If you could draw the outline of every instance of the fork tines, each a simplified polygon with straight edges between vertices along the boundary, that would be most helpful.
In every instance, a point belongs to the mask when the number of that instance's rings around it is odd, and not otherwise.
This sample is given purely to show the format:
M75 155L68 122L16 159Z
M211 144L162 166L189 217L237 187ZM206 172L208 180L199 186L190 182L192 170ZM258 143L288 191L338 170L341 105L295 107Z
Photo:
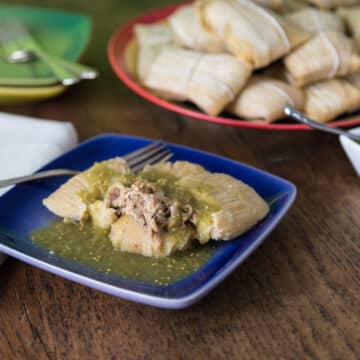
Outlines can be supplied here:
M133 152L129 154L124 156L133 172L137 172L143 169L147 165L152 165L160 162L164 162L170 159L173 155L169 149L167 149L165 144L158 142L157 143L153 143Z

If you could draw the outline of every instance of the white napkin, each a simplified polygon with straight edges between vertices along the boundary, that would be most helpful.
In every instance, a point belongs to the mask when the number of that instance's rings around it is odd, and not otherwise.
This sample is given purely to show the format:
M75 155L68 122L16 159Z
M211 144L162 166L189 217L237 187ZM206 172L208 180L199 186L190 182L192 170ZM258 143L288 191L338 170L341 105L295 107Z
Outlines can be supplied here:
M77 144L78 139L76 131L74 127L71 123L38 119L28 117L9 114L0 112L0 179L4 179L19 176L26 175L33 172L60 155L70 149ZM0 188L0 196L10 189L8 188ZM0 253L0 265L6 257Z

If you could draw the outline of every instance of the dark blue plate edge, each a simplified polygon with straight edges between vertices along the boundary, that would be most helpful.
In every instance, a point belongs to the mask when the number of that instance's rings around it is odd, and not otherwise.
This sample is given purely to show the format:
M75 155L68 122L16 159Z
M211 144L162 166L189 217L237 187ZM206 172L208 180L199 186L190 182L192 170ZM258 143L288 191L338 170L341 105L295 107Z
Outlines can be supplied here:
M0 251L8 255L16 258L26 263L59 276L103 292L129 300L161 308L176 309L186 308L198 301L207 294L242 263L259 246L278 224L295 200L297 192L296 186L287 180L267 172L237 161L208 152L173 143L167 143L171 146L174 146L178 148L197 152L203 155L209 155L231 163L236 166L241 165L241 166L263 174L287 185L290 193L287 201L279 212L274 218L271 224L242 254L237 256L235 260L229 258L230 264L218 270L209 281L200 286L190 294L179 298L171 298L155 296L121 288L87 277L48 263L1 244L0 245ZM55 159L37 171L51 167L52 163L65 155L69 156L72 152L77 151L81 148L92 142L109 138L135 139L150 143L158 140L129 135L106 133L91 138L81 143L69 151ZM5 235L0 233L0 237Z

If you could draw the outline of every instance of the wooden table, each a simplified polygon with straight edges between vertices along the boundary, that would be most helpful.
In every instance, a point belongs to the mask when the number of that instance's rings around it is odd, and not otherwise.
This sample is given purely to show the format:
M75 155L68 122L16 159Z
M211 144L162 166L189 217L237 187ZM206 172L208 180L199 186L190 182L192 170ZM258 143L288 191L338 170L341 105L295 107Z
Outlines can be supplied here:
M106 57L106 43L114 28L134 15L151 7L166 4L170 1L122 1L48 0L49 6L87 12L94 16L95 28L92 42L87 52L87 63L99 67L102 77L97 81L80 84L59 98L33 105L0 107L1 111L73 121L82 140L103 132L124 133L151 137L187 145L226 156L262 168L293 181L299 188L298 198L290 213L259 249L248 260L202 301L188 309L179 311L161 310L114 298L31 267L15 260L9 260L0 270L0 359L286 359L360 359L360 252L360 190L359 181L340 147L336 137L313 132L300 133L245 130L209 124L176 115L148 103L132 93L120 83L110 69ZM41 3L36 1L12 0L12 3Z

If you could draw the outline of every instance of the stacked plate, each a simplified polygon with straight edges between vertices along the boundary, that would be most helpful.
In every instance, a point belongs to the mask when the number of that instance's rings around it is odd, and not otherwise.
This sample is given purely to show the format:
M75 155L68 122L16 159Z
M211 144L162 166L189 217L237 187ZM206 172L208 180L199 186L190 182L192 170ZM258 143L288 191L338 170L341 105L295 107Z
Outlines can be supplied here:
M91 31L91 22L88 17L79 14L22 6L10 6L0 5L0 103L7 103L40 100L58 95L63 92L66 88L52 66L41 56L33 56L28 59L20 58L11 58L11 51L15 52L21 48L21 40L26 48L26 43L22 37L13 32L20 26L27 33L45 55L55 59L59 59L77 66L76 62L80 57L89 40Z

